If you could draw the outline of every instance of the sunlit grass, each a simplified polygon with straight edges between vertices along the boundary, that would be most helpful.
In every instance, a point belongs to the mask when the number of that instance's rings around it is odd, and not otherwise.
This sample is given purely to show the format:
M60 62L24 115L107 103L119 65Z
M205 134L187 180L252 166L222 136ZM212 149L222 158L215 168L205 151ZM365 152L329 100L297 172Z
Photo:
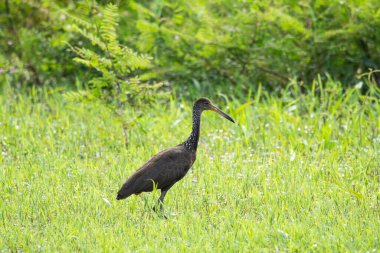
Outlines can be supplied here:
M68 102L57 93L42 90L39 94L17 95L7 87L0 97L0 249L4 251L48 251L164 252L293 251L315 251L320 252L343 251L377 252L380 247L379 229L380 225L379 205L380 197L380 107L376 91L365 96L355 89L342 93L337 85L331 83L321 94L285 92L282 98L276 98L263 93L241 102L234 100L218 100L217 105L235 118L238 124L233 124L211 112L205 112L202 117L201 136L196 162L186 177L168 192L165 202L166 221L150 210L160 193L133 196L125 201L115 201L116 193L124 180L156 152L184 141L191 130L191 103L174 99L166 104L157 103L144 109L143 115L129 132L129 148L125 148L121 125L109 111L102 106Z

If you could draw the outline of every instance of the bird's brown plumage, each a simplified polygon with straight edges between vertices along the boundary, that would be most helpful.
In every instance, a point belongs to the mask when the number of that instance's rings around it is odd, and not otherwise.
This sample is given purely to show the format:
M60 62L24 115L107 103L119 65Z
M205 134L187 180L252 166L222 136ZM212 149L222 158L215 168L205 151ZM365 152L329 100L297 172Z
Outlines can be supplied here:
M153 181L157 189L168 189L175 183L184 177L196 159L196 152L189 152L181 143L180 145L162 151L155 155L132 175L124 184L118 192L117 199L123 199L128 197L133 194L138 194L142 192L149 192L154 189Z

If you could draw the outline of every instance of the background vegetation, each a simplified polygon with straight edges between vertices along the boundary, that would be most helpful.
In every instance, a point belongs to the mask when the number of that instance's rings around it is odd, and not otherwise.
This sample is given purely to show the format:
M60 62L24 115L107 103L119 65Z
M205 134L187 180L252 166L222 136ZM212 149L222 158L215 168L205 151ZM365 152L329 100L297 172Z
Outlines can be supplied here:
M190 1L116 1L118 8L111 9L114 16L119 16L117 25L108 23L106 28L114 27L118 43L140 53L145 53L152 58L153 63L145 72L144 80L163 82L167 81L173 86L179 88L184 95L203 93L211 94L218 90L227 93L234 91L234 95L244 97L244 93L251 88L255 89L260 82L264 88L278 91L288 84L289 80L296 80L302 85L310 86L311 82L321 73L324 80L327 72L334 80L340 80L344 86L355 85L358 81L358 75L380 67L380 2L376 0L364 0L343 1L339 0L295 1L286 0L270 1ZM0 19L3 26L0 35L0 62L2 70L2 79L5 74L13 86L21 86L30 84L60 86L72 86L77 80L85 84L103 70L90 70L72 60L75 54L69 45L90 50L99 45L94 38L87 38L74 27L91 23L90 33L95 34L101 32L107 1L63 1L5 0L0 3L1 13ZM105 52L96 51L101 56L105 56ZM127 57L119 58L126 63ZM379 74L374 76L379 83ZM120 73L122 78L127 73Z
M380 2L376 0L254 1L169 1L165 0L137 1L3 0L0 4L0 251L48 251L165 252L169 251L212 252L300 251L323 252L378 252L380 247L380 129L380 74ZM187 176L168 193L165 205L166 220L151 211L159 193L134 196L125 201L115 201L116 192L126 178L156 152L182 142L190 134L192 104L195 98L209 96L238 122L233 124L207 111L202 117L202 129L197 161Z

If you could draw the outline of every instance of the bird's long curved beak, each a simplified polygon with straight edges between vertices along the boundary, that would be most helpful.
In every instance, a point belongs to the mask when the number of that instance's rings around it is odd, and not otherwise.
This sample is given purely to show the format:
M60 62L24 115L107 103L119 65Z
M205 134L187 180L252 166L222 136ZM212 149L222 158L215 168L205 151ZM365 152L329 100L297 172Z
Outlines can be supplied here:
M217 107L213 105L212 104L211 110L216 112L225 118L234 123L236 122L232 119L232 118Z

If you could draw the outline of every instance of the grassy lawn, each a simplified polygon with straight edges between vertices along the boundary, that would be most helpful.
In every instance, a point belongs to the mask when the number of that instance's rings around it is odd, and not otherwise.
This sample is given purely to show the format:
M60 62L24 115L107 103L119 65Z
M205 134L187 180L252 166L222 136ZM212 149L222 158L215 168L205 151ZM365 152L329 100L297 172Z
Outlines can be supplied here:
M129 197L126 201L116 201L116 194L124 180L156 152L184 141L191 132L191 103L177 98L143 108L140 120L130 129L128 139L129 147L125 148L121 122L101 104L89 104L65 101L61 94L48 90L18 94L6 87L0 94L0 251L52 252L56 251L115 252L239 252L285 251L340 252L348 251L378 252L380 248L380 105L376 92L364 96L356 88L342 93L337 84L330 84L328 89L299 94L294 90L286 92L279 98L258 92L244 102L253 101L251 105L235 100L220 99L214 103L232 116L238 123L233 124L213 112L205 112L202 117L201 135L196 162L188 174L168 192L165 202L166 221L151 210L160 192ZM128 108L127 115L132 118L135 112Z

